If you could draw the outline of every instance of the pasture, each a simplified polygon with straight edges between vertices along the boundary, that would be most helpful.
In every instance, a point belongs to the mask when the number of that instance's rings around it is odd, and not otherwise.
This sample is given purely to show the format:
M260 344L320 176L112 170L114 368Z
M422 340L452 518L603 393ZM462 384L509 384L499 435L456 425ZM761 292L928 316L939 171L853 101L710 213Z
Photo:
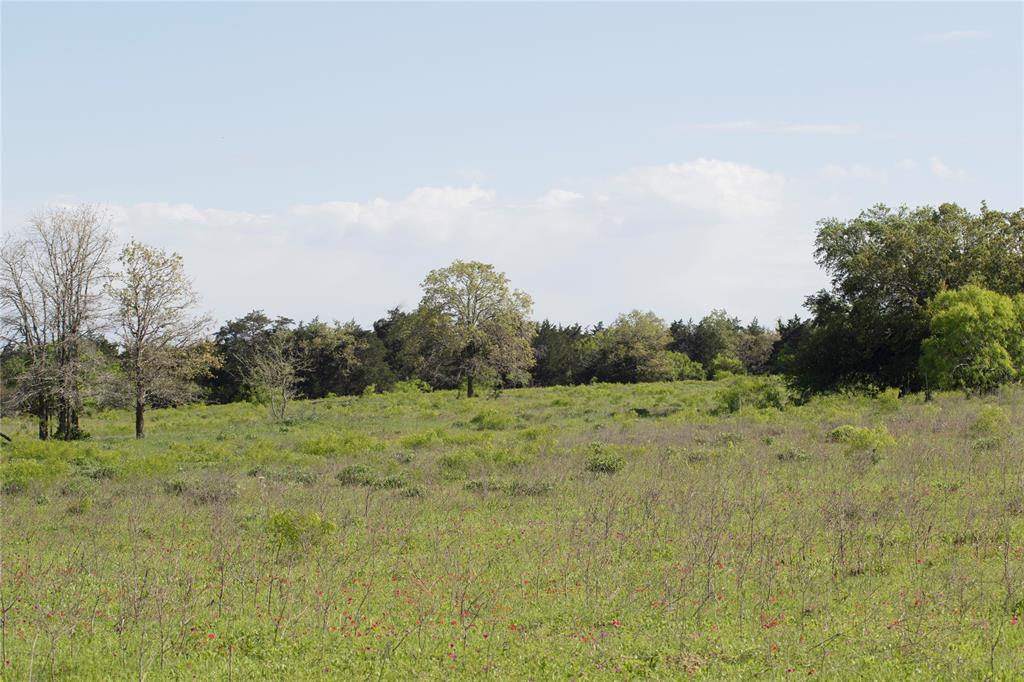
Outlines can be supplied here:
M719 381L517 389L493 398L411 390L295 403L286 423L271 422L263 407L243 403L155 410L147 416L148 437L136 443L129 412L110 411L84 416L85 442L37 442L29 420L4 420L13 444L2 445L3 679L165 680L334 679L600 680L701 678L1018 679L1024 669L1024 392L1015 386L981 399L941 393L928 403L919 396L830 396L778 409L774 383L736 378Z

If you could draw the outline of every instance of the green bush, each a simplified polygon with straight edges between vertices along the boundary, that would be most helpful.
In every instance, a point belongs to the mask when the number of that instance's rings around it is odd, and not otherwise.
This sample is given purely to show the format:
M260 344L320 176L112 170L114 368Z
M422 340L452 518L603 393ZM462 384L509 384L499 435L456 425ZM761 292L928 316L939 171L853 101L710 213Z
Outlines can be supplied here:
M896 388L888 388L878 393L875 397L875 403L882 411L889 412L894 412L899 409L900 389Z
M326 433L306 440L300 443L297 449L304 454L326 457L335 456L343 456L384 449L384 443L377 439L362 433L335 432L337 433Z
M511 427L514 423L514 418L509 414L492 409L486 409L481 411L472 418L469 422L478 430L503 430Z
M585 467L587 471L598 473L613 474L619 471L624 467L626 462L624 457L609 446L602 443L596 442L590 444L590 453L587 458Z
M267 531L273 544L282 549L291 550L307 549L318 544L327 536L336 530L335 524L322 518L319 514L312 512L302 512L290 509L285 509L272 513L269 517L267 523Z
M861 427L850 425L843 425L832 430L828 436L828 441L847 445L849 451L858 451L879 452L884 449L895 445L895 440L883 424L873 428Z
M759 409L771 409L784 410L788 400L786 389L779 379L772 377L751 377L741 376L732 378L726 386L715 394L713 414L736 413L744 407L753 407Z

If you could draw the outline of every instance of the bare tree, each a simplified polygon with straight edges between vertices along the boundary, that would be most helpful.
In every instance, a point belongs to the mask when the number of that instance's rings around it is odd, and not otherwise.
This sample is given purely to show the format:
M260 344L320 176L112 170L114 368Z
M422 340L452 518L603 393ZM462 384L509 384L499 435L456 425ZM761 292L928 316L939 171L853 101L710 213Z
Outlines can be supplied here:
M297 375L298 369L295 362L288 352L286 330L278 330L269 336L266 342L254 347L247 357L239 359L244 368L245 380L258 401L268 406L272 419L279 422L285 419L288 405L296 396Z
M39 438L45 440L50 436L49 422L54 391L55 375L52 365L53 330L46 299L29 255L30 250L28 241L7 238L0 252L0 324L5 343L21 352L28 365L19 375L12 389L4 392L4 410L26 410L37 416Z
M46 209L30 217L24 236L8 241L3 247L1 316L6 335L25 348L31 367L27 374L23 392L40 421L40 438L48 437L50 413L56 408L58 423L56 436L65 440L79 437L79 413L81 402L82 366L80 360L83 341L102 319L100 282L106 270L113 241L108 215L96 206L82 205Z
M185 402L194 391L193 376L202 368L205 359L200 344L210 323L209 317L193 315L199 300L191 281L185 275L182 256L132 241L123 248L119 257L120 270L113 274L107 288L114 305L118 337L124 350L124 366L130 381L134 400L136 438L144 438L144 413L149 400L154 393L169 402Z

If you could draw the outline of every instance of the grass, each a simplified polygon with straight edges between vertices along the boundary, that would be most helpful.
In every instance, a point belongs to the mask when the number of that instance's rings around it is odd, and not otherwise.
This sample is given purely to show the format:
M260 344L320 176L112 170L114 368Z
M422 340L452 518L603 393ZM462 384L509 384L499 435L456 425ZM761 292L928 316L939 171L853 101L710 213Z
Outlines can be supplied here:
M451 392L390 394L297 403L288 424L272 424L256 405L199 406L151 412L148 439L136 443L126 411L90 415L82 425L93 437L80 443L38 443L28 420L4 420L14 442L2 451L3 570L0 593L4 679L676 679L681 678L1016 679L1024 665L1024 390L1016 388L979 400L946 393L927 403L918 398L833 396L779 409L777 386L737 378L718 382L509 390L496 399L461 399Z

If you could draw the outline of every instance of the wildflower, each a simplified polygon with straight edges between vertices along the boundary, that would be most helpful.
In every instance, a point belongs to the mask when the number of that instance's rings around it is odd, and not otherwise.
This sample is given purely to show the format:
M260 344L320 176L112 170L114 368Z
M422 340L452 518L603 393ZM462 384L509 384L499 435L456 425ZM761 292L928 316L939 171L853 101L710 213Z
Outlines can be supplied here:
M215 633L212 633L212 632L207 635L208 640L212 640L216 638L216 637Z

